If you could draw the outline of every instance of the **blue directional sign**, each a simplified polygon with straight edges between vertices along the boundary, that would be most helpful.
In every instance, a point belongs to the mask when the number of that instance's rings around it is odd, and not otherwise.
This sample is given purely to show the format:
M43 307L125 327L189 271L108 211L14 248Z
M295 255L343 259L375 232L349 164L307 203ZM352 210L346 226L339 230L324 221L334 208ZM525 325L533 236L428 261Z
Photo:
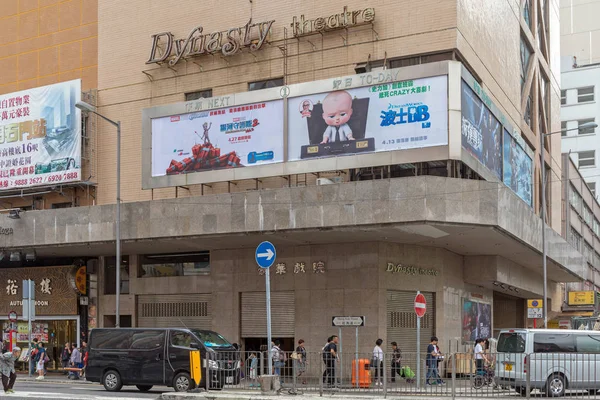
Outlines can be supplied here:
M267 241L261 243L257 246L255 254L255 258L257 263L260 268L270 268L275 261L276 257L276 251L275 246L271 243Z

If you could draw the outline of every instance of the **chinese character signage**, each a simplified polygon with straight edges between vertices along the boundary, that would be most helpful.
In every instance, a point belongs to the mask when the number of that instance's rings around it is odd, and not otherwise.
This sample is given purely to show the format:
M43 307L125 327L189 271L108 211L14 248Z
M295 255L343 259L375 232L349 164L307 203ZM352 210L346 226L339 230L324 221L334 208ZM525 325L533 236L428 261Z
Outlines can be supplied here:
M568 292L568 305L595 305L595 291L579 291L577 292Z
M10 268L0 269L0 283L3 287L0 291L0 313L6 314L18 307L22 306L23 295L22 284L23 280L32 279L35 283L35 304L38 315L72 315L77 314L77 292L73 287L72 282L76 277L77 270L71 266L65 267Z
M176 175L223 168L236 168L283 161L283 100L277 100L174 116L152 119L152 176Z
M12 189L77 181L81 180L81 120L80 111L74 106L81 96L81 80L75 80L4 95L0 95L0 190Z
M500 123L492 113L482 102L479 98L466 82L462 81L461 105L462 111L462 147L472 154L475 158L489 169L498 179L502 179L502 127Z
M335 91L291 98L288 103L288 161L369 152L388 151L446 145L448 140L447 76L438 76L429 78L392 82L344 90L341 84Z
M503 161L504 169L503 182L510 188L523 200L529 205L533 207L533 198L532 194L533 186L533 164L532 160L526 152L517 141L510 134L507 130L504 130L504 148Z

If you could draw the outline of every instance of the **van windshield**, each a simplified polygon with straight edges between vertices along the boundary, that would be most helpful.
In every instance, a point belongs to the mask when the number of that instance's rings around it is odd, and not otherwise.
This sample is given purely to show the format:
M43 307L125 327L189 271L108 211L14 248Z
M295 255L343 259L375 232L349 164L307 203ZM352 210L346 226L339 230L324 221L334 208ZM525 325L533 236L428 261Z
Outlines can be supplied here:
M206 347L233 347L224 337L215 332L209 331L203 331L193 330L192 332L197 336Z
M525 353L525 334L516 332L502 332L498 338L497 351L501 353Z

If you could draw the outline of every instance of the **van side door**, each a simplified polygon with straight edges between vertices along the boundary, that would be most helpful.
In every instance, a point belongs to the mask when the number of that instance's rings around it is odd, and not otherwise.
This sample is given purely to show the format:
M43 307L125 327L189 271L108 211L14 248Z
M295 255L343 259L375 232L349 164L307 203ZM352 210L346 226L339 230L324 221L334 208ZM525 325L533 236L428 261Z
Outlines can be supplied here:
M168 364L166 370L166 384L171 385L176 374L182 371L190 373L190 351L193 350L190 346L192 342L195 342L194 338L192 334L183 330L171 329L169 332L168 359Z
M138 384L157 385L163 385L165 382L165 353L166 331L161 329L134 330L131 341L130 352L130 358L135 361L133 368L134 373L132 377L132 383Z

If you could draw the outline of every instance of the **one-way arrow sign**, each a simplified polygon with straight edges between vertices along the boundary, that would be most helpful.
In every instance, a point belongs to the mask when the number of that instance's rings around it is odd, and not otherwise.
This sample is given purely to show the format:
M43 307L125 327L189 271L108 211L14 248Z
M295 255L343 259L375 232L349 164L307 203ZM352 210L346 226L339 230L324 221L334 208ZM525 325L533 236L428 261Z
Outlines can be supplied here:
M259 267L264 268L270 268L275 261L276 257L276 251L274 245L271 243L266 241L259 244L256 249L255 255L255 259Z
M337 327L361 327L365 325L365 316L333 316L332 319L332 326Z

